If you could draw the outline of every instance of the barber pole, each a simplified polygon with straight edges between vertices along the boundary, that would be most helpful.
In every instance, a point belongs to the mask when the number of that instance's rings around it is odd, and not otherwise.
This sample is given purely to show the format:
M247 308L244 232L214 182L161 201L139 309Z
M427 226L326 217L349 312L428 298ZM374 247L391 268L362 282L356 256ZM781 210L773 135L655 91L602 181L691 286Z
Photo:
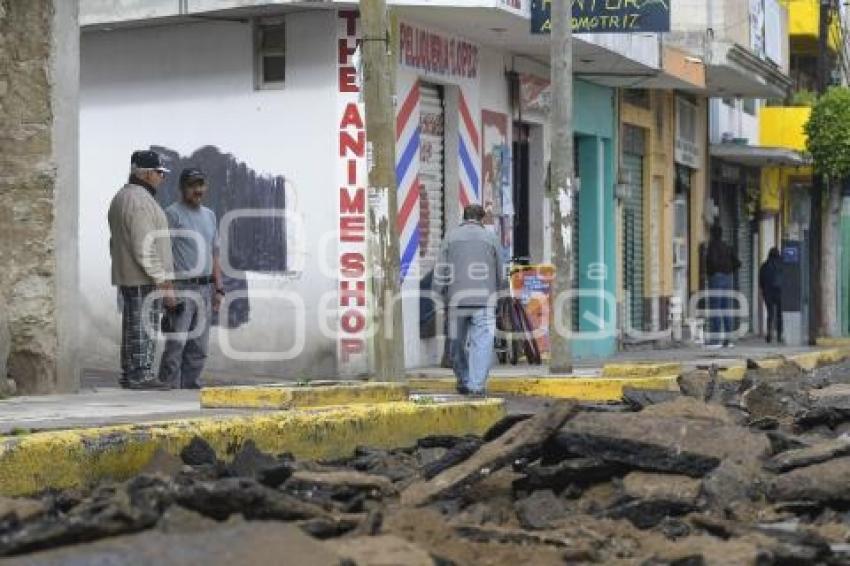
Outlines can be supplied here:
M480 192L480 165L479 158L480 152L478 132L463 91L459 92L459 138L458 148L460 185L459 190L459 202L461 211L470 204L481 203Z
M336 155L338 184L336 197L339 219L338 245L339 265L337 349L338 369L339 375L358 375L368 372L367 323L367 242L367 207L366 137L363 105L359 101L360 88L357 82L357 69L353 61L359 37L359 14L355 11L339 11L338 16L338 105L338 151Z
M397 114L396 127L397 155L396 176L398 187L398 210L397 226L401 251L401 282L405 280L418 255L420 240L420 209L419 157L420 141L419 110L420 96L419 83L416 81L405 96Z

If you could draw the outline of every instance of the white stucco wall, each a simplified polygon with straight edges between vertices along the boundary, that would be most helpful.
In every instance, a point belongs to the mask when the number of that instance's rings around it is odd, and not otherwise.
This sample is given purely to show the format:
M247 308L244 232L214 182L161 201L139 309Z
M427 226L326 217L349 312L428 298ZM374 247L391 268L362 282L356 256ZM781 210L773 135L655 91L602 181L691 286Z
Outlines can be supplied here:
M759 100L755 101L756 112L752 115L744 111L742 99L731 99L732 105L724 103L722 99L716 98L710 101L711 122L710 135L710 143L722 143L724 133L730 134L735 138L743 138L748 140L749 145L758 145L759 139L758 108L763 102Z
M299 237L290 226L288 260L292 274L267 276L248 281L252 291L263 287L291 292L303 299L306 310L304 351L296 360L241 363L222 355L215 331L208 369L290 376L326 376L335 373L335 340L319 335L320 297L336 290L335 240L337 217L334 206L338 189L331 161L338 152L335 107L335 12L305 12L287 16L287 82L283 90L254 91L252 29L248 23L210 22L84 33L81 44L80 175L80 272L82 296L81 323L84 367L118 368L120 325L114 291L111 287L106 210L115 191L126 181L131 151L153 145L167 146L185 156L207 144L232 155L259 174L282 175L287 179L287 211L300 217L309 227L310 238ZM225 331L233 348L244 351L284 351L297 342L292 307L279 300L251 299L251 322L237 330ZM318 263L325 256L325 274Z

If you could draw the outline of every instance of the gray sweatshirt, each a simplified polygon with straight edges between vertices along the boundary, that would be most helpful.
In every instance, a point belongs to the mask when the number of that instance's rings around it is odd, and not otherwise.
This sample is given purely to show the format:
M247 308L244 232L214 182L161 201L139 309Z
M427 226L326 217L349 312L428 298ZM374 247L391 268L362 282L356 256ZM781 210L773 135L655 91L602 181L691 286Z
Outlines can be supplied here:
M497 292L506 288L507 281L502 272L498 237L476 222L466 221L448 233L441 245L434 272L433 290L444 295L447 306L454 307L477 308L495 304Z

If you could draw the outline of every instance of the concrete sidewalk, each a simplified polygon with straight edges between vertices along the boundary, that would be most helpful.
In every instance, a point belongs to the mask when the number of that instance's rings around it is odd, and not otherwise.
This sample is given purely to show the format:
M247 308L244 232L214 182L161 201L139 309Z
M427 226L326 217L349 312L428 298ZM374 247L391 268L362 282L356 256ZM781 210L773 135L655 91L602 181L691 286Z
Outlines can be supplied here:
M572 374L556 382L546 366L500 366L492 370L490 383L492 396L508 399L507 410L511 411L515 395L569 397L587 400L611 400L623 386L665 388L666 380L673 383L678 372L712 364L729 369L723 375L734 380L742 376L747 359L775 362L782 356L809 369L819 364L835 362L850 357L850 349L845 342L832 342L816 347L769 346L760 340L751 339L740 343L733 349L709 350L694 347L620 352L602 364L579 363ZM77 394L14 397L0 401L0 435L17 431L76 428L141 423L185 418L238 416L249 413L251 408L201 408L199 392L182 390L159 392L128 391L116 388L117 374L96 372L84 374L84 388ZM413 392L446 392L453 390L453 375L449 368L424 368L407 371L407 380ZM232 376L204 374L204 385L281 383L286 381L264 376Z
M123 424L134 424L164 420L197 417L202 415L198 391L130 391L117 388L86 388L75 394L14 397L0 401L0 434L38 430L79 428ZM203 411L203 415L220 416L244 414L245 410L216 409Z
M821 346L791 346L768 344L761 338L750 338L737 342L733 348L710 349L692 344L653 349L649 347L638 347L625 351L621 351L604 360L575 360L572 376L579 377L601 376L605 365L658 364L673 362L680 364L684 371L714 364L721 368L735 367L745 364L747 359L758 360L781 357L792 357L804 354L812 354L840 346L845 347L850 346L850 342L838 342ZM551 375L547 365L533 366L521 362L516 365L499 365L491 370L491 377L538 377ZM428 378L445 378L453 376L451 368L428 367L408 370L407 377Z

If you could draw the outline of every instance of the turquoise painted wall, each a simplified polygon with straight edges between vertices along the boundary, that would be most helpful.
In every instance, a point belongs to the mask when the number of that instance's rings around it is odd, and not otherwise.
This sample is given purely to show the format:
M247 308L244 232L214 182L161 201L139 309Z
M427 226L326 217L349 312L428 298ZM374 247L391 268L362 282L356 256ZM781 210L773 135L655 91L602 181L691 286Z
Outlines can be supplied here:
M615 89L578 80L574 82L574 92L573 125L576 135L589 135L613 140L617 130L617 118L615 108Z
M598 359L610 356L616 352L616 231L614 193L615 166L614 151L617 120L614 89L577 81L574 84L574 127L577 138L578 157L581 182L578 211L579 217L578 283L582 293L579 298L579 336L571 342L574 359Z

